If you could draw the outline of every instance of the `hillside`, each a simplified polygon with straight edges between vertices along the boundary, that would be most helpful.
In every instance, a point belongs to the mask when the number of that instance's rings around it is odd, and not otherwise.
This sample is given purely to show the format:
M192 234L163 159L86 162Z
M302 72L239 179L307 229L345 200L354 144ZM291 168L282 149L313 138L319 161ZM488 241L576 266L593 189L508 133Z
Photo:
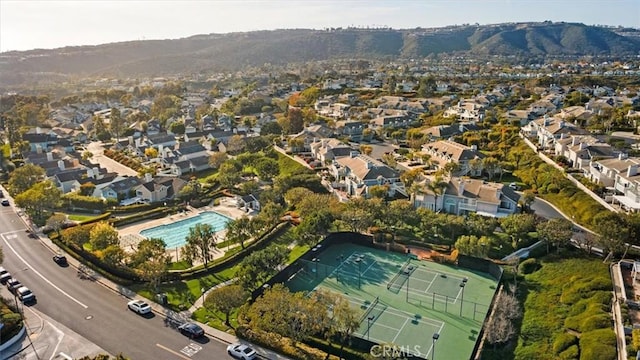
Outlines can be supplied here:
M314 30L298 29L222 34L199 35L181 39L136 41L90 46L68 47L50 50L37 50L0 53L0 86L28 83L39 78L60 79L71 76L112 76L135 77L198 73L212 71L236 70L246 66L258 66L268 63L276 65L325 59L366 57L373 58L412 58L444 53L461 52L479 55L631 55L640 53L640 37L619 35L611 29L571 23L545 23L516 23L480 26L472 25L441 28L396 30L392 29L344 29ZM630 35L638 35L633 30Z

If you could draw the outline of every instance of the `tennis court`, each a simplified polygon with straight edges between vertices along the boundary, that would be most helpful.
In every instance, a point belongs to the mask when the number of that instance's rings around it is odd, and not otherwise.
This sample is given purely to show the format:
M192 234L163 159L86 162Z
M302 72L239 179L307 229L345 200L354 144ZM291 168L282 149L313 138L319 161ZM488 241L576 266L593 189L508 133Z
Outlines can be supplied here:
M290 278L286 285L293 291L311 291L320 288L339 293L349 300L353 307L361 311L360 328L354 334L359 337L377 343L394 344L422 358L431 358L433 347L437 346L438 358L470 358L497 284L496 280L486 274L427 261L421 261L407 255L346 243L330 246L317 253L311 261L301 260L300 270ZM437 343L431 338L438 333Z

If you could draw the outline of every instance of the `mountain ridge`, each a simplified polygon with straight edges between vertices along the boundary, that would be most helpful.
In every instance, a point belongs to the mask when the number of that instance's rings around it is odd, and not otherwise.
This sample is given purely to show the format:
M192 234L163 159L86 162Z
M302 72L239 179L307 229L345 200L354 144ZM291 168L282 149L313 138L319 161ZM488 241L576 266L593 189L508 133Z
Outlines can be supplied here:
M55 74L59 76L113 76L142 77L236 70L249 66L260 66L266 63L277 65L302 62L346 58L417 58L432 55L457 53L479 56L504 56L517 55L526 56L599 55L614 56L637 55L640 51L640 29L623 29L631 36L621 35L612 29L575 23L509 23L489 25L467 25L438 28L394 29L360 29L356 28L315 30L309 29L268 30L222 34L201 34L179 39L131 41L87 46L73 46L54 49L4 52L0 54L0 85L21 83L37 74Z

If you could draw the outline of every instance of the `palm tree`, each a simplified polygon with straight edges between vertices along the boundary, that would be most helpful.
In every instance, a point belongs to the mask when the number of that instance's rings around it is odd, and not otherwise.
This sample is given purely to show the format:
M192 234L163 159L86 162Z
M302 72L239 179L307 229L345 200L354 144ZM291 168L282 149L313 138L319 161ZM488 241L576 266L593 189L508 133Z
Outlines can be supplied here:
M434 177L436 178L432 181L428 182L426 185L427 189L433 193L434 195L434 211L438 212L437 204L438 196L442 195L448 185L448 182L444 181L441 177Z

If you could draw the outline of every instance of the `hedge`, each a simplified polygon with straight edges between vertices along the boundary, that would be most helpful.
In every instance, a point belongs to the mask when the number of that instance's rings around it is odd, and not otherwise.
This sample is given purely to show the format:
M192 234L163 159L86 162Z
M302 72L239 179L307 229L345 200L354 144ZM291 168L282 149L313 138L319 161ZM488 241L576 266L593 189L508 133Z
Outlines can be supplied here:
M600 329L588 332L582 334L579 341L580 347L580 359L616 360L616 335L612 329Z
M558 354L564 351L573 345L575 345L578 343L578 339L575 335L568 333L562 333L555 338L553 344L553 349L556 354Z
M173 212L172 208L161 207L163 208L158 208L135 214L130 216L124 217L117 219L111 221L112 226L117 227L126 225L134 223L140 221L150 219L154 219L163 217Z

